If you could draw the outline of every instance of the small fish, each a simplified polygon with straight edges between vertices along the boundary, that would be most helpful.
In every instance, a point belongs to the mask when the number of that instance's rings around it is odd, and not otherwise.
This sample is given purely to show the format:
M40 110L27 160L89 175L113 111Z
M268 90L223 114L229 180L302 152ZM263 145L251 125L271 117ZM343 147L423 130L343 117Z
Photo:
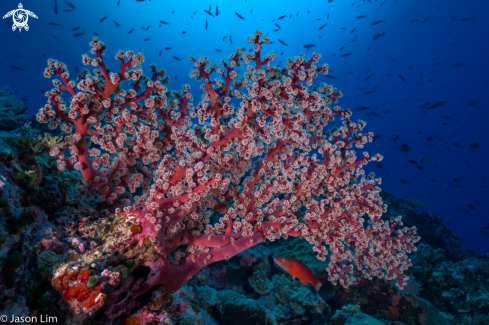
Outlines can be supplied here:
M79 37L83 35L84 34L84 30L83 32L77 33L72 36L76 37Z
M121 25L121 24L113 20L112 20L118 29L120 27Z
M346 47L343 46L338 50L341 51Z
M372 23L371 24L371 25L375 25L379 24L383 22L386 23L385 20L380 20L376 21Z
M94 35L99 36L97 32L92 32Z
M99 23L101 23L109 17L107 16L102 18L99 20Z
M69 6L70 8L75 9L76 9L76 6L71 3L70 3L65 0L65 2L64 0L65 4Z
M142 41L147 41L151 40L151 38L146 38Z
M369 113L364 116L373 117L381 117L381 115L377 113L372 111L372 112Z
M162 53L162 50L160 50L159 55L160 57Z
M219 13L218 6L216 6L215 16L217 17Z
M399 74L398 73L398 77L405 83L407 83L403 76Z
M470 146L468 147L473 148L479 148L481 147L481 143L479 142L474 142L468 145Z
M449 46L459 46L455 43L451 43L449 44L447 45Z
M458 63L452 66L453 67L458 67L464 65L463 63Z
M71 12L74 10L70 9L64 9L63 12Z
M362 15L360 16L355 17L357 18L366 18L369 16L367 15Z
M447 104L449 102L447 101L439 101L441 102L436 102L436 103L428 107L428 109L435 109L443 106Z
M61 26L61 24L51 22L47 23L52 26Z
M221 52L221 49L215 49L215 51L220 52Z
M129 31L128 32L127 34L130 34L134 31L135 27Z
M57 0L53 1L55 2L54 8L54 12L57 16L58 15L58 11Z
M376 40L382 36L386 35L385 34L385 30L382 34L377 34L373 36L373 40Z
M363 106L360 106L356 107L352 110L359 111L364 111L369 109L371 108Z
M307 48L305 49L310 50L310 48L315 47L316 43L312 44L307 44L302 47Z
M292 258L277 257L273 259L277 265L289 274L293 279L297 278L299 281L305 285L309 283L313 286L317 293L321 289L322 283L314 277L312 270L306 265L302 262L296 259Z
M229 35L230 44L232 44L232 35Z
M368 76L363 80L365 81L372 77L374 75L372 74Z
M207 30L208 26L208 22L206 19L205 29Z
M76 31L80 29L82 27L80 26L78 27L76 27L71 29L72 31Z
M341 56L341 57L345 57L350 56L353 54L351 53L346 53L342 55Z
M166 50L170 50L174 47L167 47L163 48Z
M409 23L413 23L418 21L418 19L413 19L415 20L410 20Z
M240 13L235 12L236 16L241 19L246 19L244 17L239 14Z
M474 21L477 19L468 17L466 18L460 19L460 21L465 21L463 22L474 20Z
M412 160L407 161L411 164L417 165L419 163L417 162L413 160Z
M424 167L422 165L419 165L415 167L420 170L424 170Z
M322 30L323 28L327 26L328 23L325 24L318 28L318 30Z
M286 46L288 46L288 44L287 44L283 41L279 39L277 40L282 44Z
M355 27L355 29L354 27L350 33L351 34L355 31L357 27Z
M385 2L386 1L382 2L382 4L378 7L382 7L382 6Z
M278 27L281 31L281 27L276 23L273 23Z
M18 66L12 65L8 67L15 70L26 70L23 68Z
M286 15L285 15L278 17L277 20L280 20L286 17Z
M160 23L167 25L169 25L169 23L165 21L160 20Z
M182 34L186 34L186 31L182 31Z
M406 152L410 151L410 149L408 145L406 144L402 144L399 148L401 151Z
M204 10L204 12L205 12L209 15L213 17L216 17L208 10Z
M457 142L453 141L455 142L452 142L452 145L455 147L461 148L462 150L463 146Z
M430 14L430 16L424 19L421 23L422 24L428 21L432 16Z
M181 59L175 56L173 56L173 60L174 59L181 62Z
M58 36L57 38L56 35L52 34L51 34L51 36L57 40L59 40Z
M467 204L467 207L472 210L475 211L476 209L476 207L475 206L471 204Z
M403 179L402 179L399 181L403 184L406 184L407 182L407 180Z
M376 164L376 168L377 167L381 169L383 169L384 165L380 163Z

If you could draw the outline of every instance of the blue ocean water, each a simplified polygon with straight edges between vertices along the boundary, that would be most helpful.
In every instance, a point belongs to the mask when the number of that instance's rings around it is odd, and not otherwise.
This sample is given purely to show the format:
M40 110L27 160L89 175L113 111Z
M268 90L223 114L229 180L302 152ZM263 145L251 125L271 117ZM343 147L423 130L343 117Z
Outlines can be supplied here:
M489 251L489 231L488 158L489 45L488 30L489 2L479 0L459 1L389 0L381 1L244 1L145 1L125 0L95 1L63 0L35 1L22 1L24 9L34 12L38 18L28 17L29 31L12 31L12 17L2 20L0 28L0 85L6 85L29 105L29 114L35 114L45 103L44 91L51 89L51 81L42 76L48 57L66 63L73 76L82 66L81 55L90 51L89 43L95 35L109 46L106 60L111 70L118 70L119 62L113 58L117 50L131 50L144 53L146 73L152 63L166 70L171 79L170 89L179 89L184 84L191 84L194 98L200 98L199 86L187 76L192 66L187 56L208 56L214 63L231 55L235 46L251 48L245 39L256 30L264 32L274 43L265 47L265 52L272 50L278 54L276 64L302 52L309 57L314 52L322 54L321 62L330 64L330 76L322 76L316 81L329 83L344 93L338 105L354 110L353 118L367 121L366 130L374 132L379 137L365 148L370 154L381 153L385 158L381 166L372 164L365 168L383 178L382 188L399 197L419 199L431 205L427 210L436 213L463 241L463 246L485 253ZM4 0L0 3L1 15L18 8L20 1Z

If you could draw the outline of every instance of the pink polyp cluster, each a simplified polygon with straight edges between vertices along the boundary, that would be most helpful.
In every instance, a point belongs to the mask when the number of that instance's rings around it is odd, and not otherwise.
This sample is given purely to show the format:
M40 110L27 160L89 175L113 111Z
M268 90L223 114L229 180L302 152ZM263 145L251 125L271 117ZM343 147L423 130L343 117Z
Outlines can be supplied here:
M260 53L269 40L257 31L248 41L252 43L254 51L236 48L234 53L217 65L205 57L199 59L189 56L193 66L190 76L201 82L202 99L195 105L188 84L179 91L167 91L165 71L151 64L152 77L143 76L141 67L143 55L120 51L116 57L122 63L119 72L109 74L103 56L106 46L97 39L92 42L94 58L84 55L83 61L96 67L92 74L86 70L75 81L71 81L64 65L50 59L45 76L57 75L61 79L47 95L49 104L38 113L38 122L61 126L66 135L67 146L52 148L51 154L58 157L58 167L78 170L88 185L90 194L98 193L98 200L124 207L116 213L130 217L133 239L127 246L149 239L154 243L162 262L150 264L159 268L151 283L161 285L170 267L178 268L182 276L174 277L169 290L177 289L201 268L216 261L231 257L267 239L271 241L291 236L304 238L311 244L319 259L325 260L329 250L331 255L328 269L330 280L348 287L354 266L367 277L397 278L401 288L407 279L402 273L410 264L407 254L416 249L416 228L401 228L400 220L382 221L380 217L387 210L379 195L381 180L365 173L363 167L371 161L382 161L382 155L357 154L355 150L374 140L372 133L363 134L365 121L352 122L350 110L334 106L343 94L329 84L312 86L314 78L328 73L328 65L318 65L321 56L315 53L309 60L302 54L287 61L284 68L271 65L276 57L273 52L264 56ZM60 95L67 90L72 97L69 109ZM369 219L364 228L364 215Z

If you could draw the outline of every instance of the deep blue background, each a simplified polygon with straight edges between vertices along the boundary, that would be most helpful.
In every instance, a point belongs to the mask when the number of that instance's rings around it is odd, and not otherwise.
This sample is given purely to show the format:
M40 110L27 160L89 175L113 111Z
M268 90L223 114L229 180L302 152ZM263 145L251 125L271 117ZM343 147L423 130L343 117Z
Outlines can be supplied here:
M146 65L153 63L166 69L171 78L170 89L179 89L183 83L190 83L195 100L200 99L199 87L187 77L192 66L186 56L208 56L215 61L229 56L235 46L250 48L245 38L257 29L267 33L274 43L264 49L277 52L280 62L303 51L310 56L313 51L323 54L321 62L329 63L333 79L321 76L319 80L333 85L345 93L339 105L352 109L358 106L370 107L371 111L354 112L354 118L361 118L368 122L366 129L382 136L365 148L371 154L380 153L385 156L383 170L371 165L367 168L383 178L382 187L399 197L420 199L432 205L427 211L435 211L463 241L464 245L484 253L489 252L489 238L481 229L489 220L488 165L489 36L489 1L476 0L458 1L397 0L376 1L272 1L268 0L212 1L150 1L120 0L89 1L69 0L77 8L71 12L62 12L70 8L62 0L58 0L58 16L54 12L54 0L22 1L24 8L34 12L39 18L29 18L30 31L13 32L7 19L0 21L0 85L7 85L30 105L29 113L34 114L46 101L40 90L49 90L52 82L42 76L47 57L55 58L67 64L73 77L75 66L82 67L81 54L90 52L88 44L96 31L108 47L106 61L113 70L118 70L119 64L113 57L118 49L145 53ZM17 8L19 0L1 0L0 15ZM428 110L419 108L424 104L430 105L440 101L449 101L445 106ZM431 157L432 164L423 164L424 171L408 160L419 162L424 157ZM204 12L210 5L212 14L218 5L220 14L214 18ZM437 135L444 140L427 141L425 137ZM398 148L404 143L410 147L410 152L403 152ZM482 148L474 149L467 145L479 141ZM302 45L315 43L316 47L308 51ZM24 71L10 69L11 65L25 67ZM364 116L373 110L382 116ZM373 36L383 32L384 36L373 41ZM375 21L385 19L385 23L370 25ZM49 26L49 22L59 23L61 27ZM84 31L84 35L77 38L72 35ZM244 20L237 18L235 11L244 16ZM452 142L458 142L463 148L455 147ZM174 60L173 55L182 58L181 62ZM288 17L271 22L284 14ZM476 210L468 209L467 204L472 204ZM464 18L476 18L469 21L459 21ZM376 92L365 95L376 86ZM160 20L167 21L169 25L160 24ZM70 30L80 25L80 31ZM289 46L278 43L279 38ZM368 18L355 18L365 14ZM118 29L113 20L121 24ZM105 22L98 21L107 15ZM232 34L233 45L228 41ZM391 141L398 134L399 140ZM345 53L353 54L342 58Z

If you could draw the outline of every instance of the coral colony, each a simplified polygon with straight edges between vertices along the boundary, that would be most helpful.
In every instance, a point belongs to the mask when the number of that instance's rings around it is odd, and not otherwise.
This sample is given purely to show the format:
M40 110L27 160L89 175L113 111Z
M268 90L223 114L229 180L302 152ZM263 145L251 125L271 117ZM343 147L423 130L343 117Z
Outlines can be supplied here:
M56 156L59 169L75 169L87 185L78 187L76 199L94 197L115 209L116 215L125 219L126 228L105 244L106 249L124 252L135 247L147 245L154 248L154 255L139 261L139 272L147 272L137 280L125 270L103 272L97 275L83 267L73 269L65 266L58 269L52 282L75 312L91 312L104 305L106 316L113 319L126 313L136 306L136 298L158 285L168 293L175 292L200 270L209 264L232 257L262 242L291 236L306 239L322 261L329 254L328 279L347 288L354 280L354 266L369 279L376 277L396 280L398 286L403 289L408 279L402 272L412 265L406 254L415 250L416 228L402 228L401 217L384 222L380 218L386 207L379 196L381 179L365 174L362 167L371 161L382 161L382 155L370 156L366 151L358 158L352 146L360 149L373 138L373 133L361 134L365 121L351 121L351 111L335 106L342 93L329 85L312 86L314 78L328 73L328 64L318 65L320 55L315 53L310 60L302 54L287 61L285 69L271 65L276 57L272 52L263 56L261 48L271 41L258 32L247 40L254 45L252 53L240 48L218 65L205 57L197 59L190 56L194 69L189 76L201 82L202 99L195 105L188 84L179 91L169 91L165 71L151 64L152 77L143 76L143 54L119 51L115 57L122 63L118 72L111 72L103 58L107 46L95 37L91 43L93 57L83 55L83 64L95 66L92 74L86 69L73 81L65 65L50 59L44 77L58 76L53 89L46 93L49 102L37 115L37 120L53 129L60 126L65 135L66 145L52 148L51 155ZM64 91L72 95L68 103L61 97ZM343 125L331 125L337 117ZM367 222L361 217L368 214Z

